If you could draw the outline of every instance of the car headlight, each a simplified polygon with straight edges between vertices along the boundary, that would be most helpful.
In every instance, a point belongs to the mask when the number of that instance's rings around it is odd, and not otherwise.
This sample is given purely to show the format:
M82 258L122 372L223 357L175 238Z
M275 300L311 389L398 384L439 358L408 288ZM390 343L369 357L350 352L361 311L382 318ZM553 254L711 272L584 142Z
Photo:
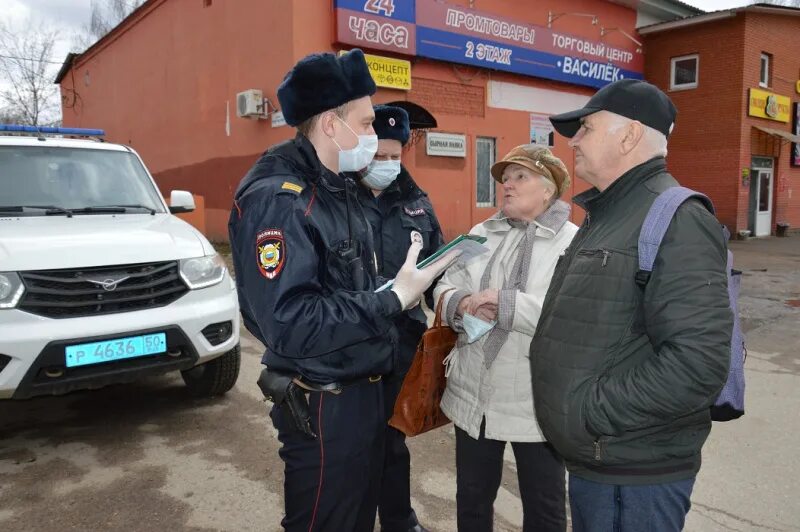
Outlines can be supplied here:
M14 273L0 273L0 309L14 308L21 298L25 290L25 288L18 274Z
M180 260L180 270L181 276L188 286L192 289L196 289L208 287L221 282L225 275L226 267L224 260L217 254L201 257Z

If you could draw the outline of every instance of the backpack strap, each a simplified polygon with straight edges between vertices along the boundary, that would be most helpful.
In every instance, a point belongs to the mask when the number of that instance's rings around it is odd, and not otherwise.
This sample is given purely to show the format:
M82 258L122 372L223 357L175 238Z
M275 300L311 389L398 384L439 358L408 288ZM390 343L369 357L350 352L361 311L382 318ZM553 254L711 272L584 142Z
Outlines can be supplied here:
M636 275L636 283L644 288L649 280L660 245L678 208L687 200L694 197L701 199L709 210L714 213L713 205L708 197L700 193L685 187L678 186L669 188L659 194L653 203L643 223L640 233L638 243L639 270Z

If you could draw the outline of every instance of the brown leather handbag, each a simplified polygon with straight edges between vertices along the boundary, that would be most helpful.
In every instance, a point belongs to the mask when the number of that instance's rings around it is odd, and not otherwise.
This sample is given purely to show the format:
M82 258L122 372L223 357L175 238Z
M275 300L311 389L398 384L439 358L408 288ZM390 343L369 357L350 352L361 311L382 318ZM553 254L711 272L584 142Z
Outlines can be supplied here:
M420 341L414 358L400 390L389 425L401 431L407 436L414 436L445 425L450 421L440 409L440 403L446 384L444 360L454 347L458 336L450 327L442 325L442 308L445 294L451 290L448 290L441 295L437 304L433 326L424 333Z

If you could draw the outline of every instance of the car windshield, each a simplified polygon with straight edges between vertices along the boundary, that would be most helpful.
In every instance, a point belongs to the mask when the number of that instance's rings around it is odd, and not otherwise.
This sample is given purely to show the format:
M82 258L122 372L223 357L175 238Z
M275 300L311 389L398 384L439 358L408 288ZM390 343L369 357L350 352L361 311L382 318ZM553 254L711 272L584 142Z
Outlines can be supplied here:
M36 146L0 146L0 211L15 211L30 215L65 214L97 214L107 212L123 213L164 212L163 204L145 169L137 157L129 152L94 149Z

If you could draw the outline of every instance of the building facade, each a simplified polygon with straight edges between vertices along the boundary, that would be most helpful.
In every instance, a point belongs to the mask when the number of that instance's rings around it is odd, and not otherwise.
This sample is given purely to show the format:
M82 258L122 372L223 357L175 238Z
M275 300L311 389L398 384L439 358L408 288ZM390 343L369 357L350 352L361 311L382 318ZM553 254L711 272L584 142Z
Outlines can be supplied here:
M517 145L534 141L551 147L572 172L574 165L572 149L553 133L546 116L582 106L597 88L622 77L642 78L645 65L636 22L685 16L698 12L678 2L659 1L543 0L336 0L149 0L85 53L68 57L59 75L65 126L104 128L110 141L127 143L140 152L164 193L181 188L203 197L202 225L213 240L227 239L227 220L234 190L243 175L264 149L295 134L283 121L275 94L283 76L297 60L311 52L347 50L358 46L368 54L373 75L380 88L373 99L376 103L409 102L420 112L414 140L402 157L415 179L429 193L448 238L465 231L497 210L499 189L488 172L493 162ZM569 194L580 193L587 185L575 179Z
M670 140L668 161L670 169L682 184L708 194L715 204L719 218L734 233L747 232L758 237L800 227L800 39L800 9L755 5L640 28L647 58L645 77L667 92L680 111Z

